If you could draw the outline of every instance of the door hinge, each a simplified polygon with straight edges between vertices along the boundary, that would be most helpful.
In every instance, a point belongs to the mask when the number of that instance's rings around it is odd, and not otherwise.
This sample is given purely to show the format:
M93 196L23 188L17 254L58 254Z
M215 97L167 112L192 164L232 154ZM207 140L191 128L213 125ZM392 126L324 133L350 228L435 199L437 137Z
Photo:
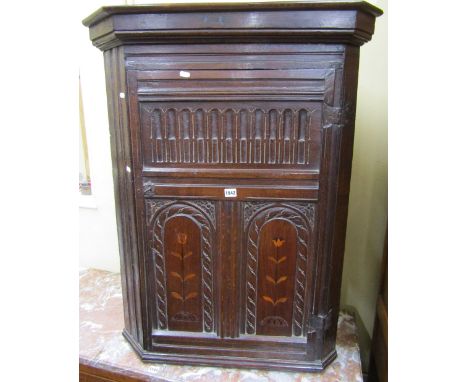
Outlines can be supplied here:
M340 124L342 109L341 107L334 107L329 105L325 103L323 103L323 114L324 128L329 126L331 125L335 125Z
M329 329L331 325L332 310L330 309L328 313L324 315L311 315L309 318L308 327L308 331L309 333L314 332L323 332Z
M149 197L155 196L154 195L154 191L155 185L152 183L154 182L145 182L143 185L143 192L144 196Z
M355 105L348 102L343 105L336 107L323 103L323 114L322 118L323 124L323 129L328 128L335 125L336 126L345 127L354 124L355 116Z

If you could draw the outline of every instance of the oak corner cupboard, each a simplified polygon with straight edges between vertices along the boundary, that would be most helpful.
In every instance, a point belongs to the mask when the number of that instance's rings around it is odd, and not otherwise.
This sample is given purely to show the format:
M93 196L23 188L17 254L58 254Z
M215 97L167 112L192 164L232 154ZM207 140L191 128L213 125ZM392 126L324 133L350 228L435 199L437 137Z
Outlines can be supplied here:
M265 2L228 4L168 4L141 6L106 6L84 19L94 45L104 52L125 318L124 335L143 360L172 363L311 371L320 371L336 357L335 346L353 144L359 49L373 34L375 18L383 12L366 2Z

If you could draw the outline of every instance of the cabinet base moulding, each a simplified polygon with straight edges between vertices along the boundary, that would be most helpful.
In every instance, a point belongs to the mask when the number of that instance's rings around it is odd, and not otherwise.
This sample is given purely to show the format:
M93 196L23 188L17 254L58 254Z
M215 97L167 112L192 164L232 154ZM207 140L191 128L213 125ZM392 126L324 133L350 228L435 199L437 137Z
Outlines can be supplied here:
M193 348L193 354L180 354L145 351L132 337L125 329L122 333L134 350L143 361L159 363L166 363L182 365L213 366L218 366L232 368L261 369L272 370L307 372L320 372L327 366L334 361L337 356L335 349L321 361L305 362L294 360L274 359L270 358L260 359L255 359L244 357L238 357L230 355L196 355L196 348ZM220 353L216 347L212 347L213 351Z

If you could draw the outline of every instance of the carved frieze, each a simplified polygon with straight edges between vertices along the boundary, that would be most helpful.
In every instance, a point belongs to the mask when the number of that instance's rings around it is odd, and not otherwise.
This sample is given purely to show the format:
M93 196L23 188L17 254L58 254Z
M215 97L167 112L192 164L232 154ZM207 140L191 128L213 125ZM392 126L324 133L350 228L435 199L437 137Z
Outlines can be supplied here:
M320 158L320 151L318 145L320 141L320 107L262 108L249 108L237 106L222 108L183 108L169 107L165 108L147 103L140 111L143 122L143 135L145 143L143 152L145 164L149 166L164 164L182 165L187 164L241 164L246 166L253 165L291 165L304 166L317 165Z

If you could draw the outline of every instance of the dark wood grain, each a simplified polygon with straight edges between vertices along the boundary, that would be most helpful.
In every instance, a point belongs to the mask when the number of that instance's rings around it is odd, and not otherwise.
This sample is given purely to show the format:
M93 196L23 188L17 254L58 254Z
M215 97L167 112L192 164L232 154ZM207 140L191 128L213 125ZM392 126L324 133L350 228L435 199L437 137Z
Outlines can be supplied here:
M94 44L104 51L109 105L109 115L125 314L125 336L142 359L149 361L288 370L321 370L336 357L335 344L351 170L359 52L359 45L371 39L375 18L381 11L367 3L293 3L274 3L104 7L85 20ZM227 197L224 189L236 189L237 196Z
M259 41L268 42L272 41L307 42L343 42L360 45L371 38L374 27L374 19L383 12L366 2L344 3L326 2L322 3L310 2L273 2L275 3L182 4L122 7L116 6L104 7L98 10L83 21L84 25L90 27L90 35L95 45L101 49L109 49L124 43L157 43L164 42L171 43L189 40L193 42L246 42Z
M151 376L145 375L140 373L132 372L119 368L114 367L110 369L104 369L101 367L94 366L80 360L79 369L79 381L82 382L138 382L163 381L163 379L158 379Z

